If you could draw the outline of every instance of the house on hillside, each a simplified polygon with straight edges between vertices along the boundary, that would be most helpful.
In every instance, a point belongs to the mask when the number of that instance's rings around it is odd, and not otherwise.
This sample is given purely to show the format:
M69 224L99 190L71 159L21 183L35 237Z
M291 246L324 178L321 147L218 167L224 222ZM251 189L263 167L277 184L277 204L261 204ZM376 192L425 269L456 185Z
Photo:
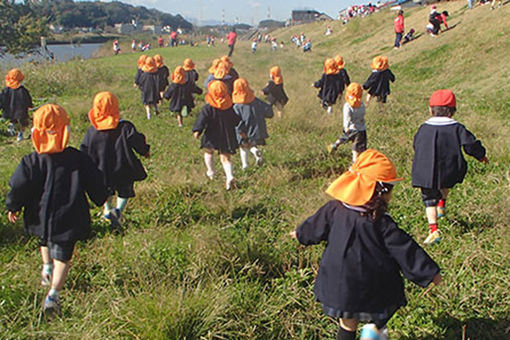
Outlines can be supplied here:
M114 25L115 30L120 34L130 34L134 32L138 32L139 30L139 26L132 24L119 23Z
M143 25L142 31L146 32L147 31L148 31L154 34L160 34L162 33L162 29L161 26L155 25Z
M293 10L291 16L291 24L293 25L297 25L309 23L317 21L330 21L334 19L330 17L327 14L318 12L319 11L313 10Z

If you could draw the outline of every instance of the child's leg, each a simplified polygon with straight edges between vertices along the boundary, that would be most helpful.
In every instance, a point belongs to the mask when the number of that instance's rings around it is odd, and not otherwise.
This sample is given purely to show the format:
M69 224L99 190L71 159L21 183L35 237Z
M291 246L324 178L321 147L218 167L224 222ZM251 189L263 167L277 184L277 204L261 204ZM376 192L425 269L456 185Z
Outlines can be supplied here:
M159 115L158 105L156 102L154 105L154 110L156 115Z
M110 195L104 205L103 214L103 216L107 217L110 213L113 208L113 195Z
M49 286L51 285L53 270L53 262L50 256L49 248L45 242L41 240L39 243L40 243L40 248L41 256L43 264L41 272L41 285L44 286Z
M332 106L327 106L327 113L330 114L332 113Z
M365 105L367 107L369 106L372 96L368 93L367 93Z
M204 160L207 170L206 174L208 178L212 180L213 179L215 174L214 165L213 150L211 149L204 149Z
M70 260L68 261L62 261L55 259L54 262L53 278L51 286L51 290L54 290L59 293L62 289L64 285L70 266Z
M249 151L248 146L243 145L241 146L240 147L240 154L242 166L243 171L244 170L248 168L248 153Z
M181 127L183 126L182 116L179 112L177 115L177 118L178 126Z
M263 163L264 162L262 157L262 153L260 149L256 146L252 146L250 149L250 151L254 156L256 160L256 164L259 166L261 166Z
M147 119L149 119L150 121L151 117L150 105L144 105L146 112Z
M440 237L437 222L437 205L442 195L440 190L436 189L425 188L421 188L422 195L422 199L425 205L426 209L426 215L428 222L430 231L428 236L424 242L425 244L429 244L440 241Z
M124 198L119 196L117 198L117 203L116 210L117 208L122 214L126 207L128 202L128 198Z
M234 180L233 171L233 167L231 161L231 154L227 153L220 153L220 160L224 169L224 170L226 177L226 189L229 190L231 189L232 183Z
M446 212L446 201L449 191L448 187L440 190L441 192L441 198L438 203L437 208L437 217L440 218L445 216Z
M355 340L356 336L356 331L358 323L358 321L354 319L345 319L341 318L340 321L340 326L337 335L337 340Z

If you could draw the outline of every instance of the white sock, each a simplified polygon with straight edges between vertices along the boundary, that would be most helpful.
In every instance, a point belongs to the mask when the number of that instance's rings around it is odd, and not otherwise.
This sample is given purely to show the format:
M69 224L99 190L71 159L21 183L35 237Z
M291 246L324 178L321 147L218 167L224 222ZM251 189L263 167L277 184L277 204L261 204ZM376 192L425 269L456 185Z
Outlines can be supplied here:
M248 168L248 148L242 147L240 147L240 154L242 166L243 170L244 169Z
M61 292L53 288L51 288L48 294L48 296L51 296L57 299L59 299L60 293Z
M123 212L125 210L128 200L128 198L125 198L117 197L117 209L121 212Z
M213 154L211 153L204 153L204 160L207 170L207 175L210 176L214 176L215 172L214 167L214 161Z
M113 196L109 196L107 200L104 205L104 210L103 214L106 215L108 215L111 211L113 208L112 204L113 198Z
M261 155L260 151L256 146L252 146L250 149L250 151L254 156L256 159L257 160L261 158L262 157L258 155Z
M357 157L357 152L353 151L352 152L352 162L354 163L356 161Z
M332 107L330 106L328 106L327 111L328 114L331 114L332 112Z
M233 167L231 162L229 161L223 161L222 163L226 177L226 179L227 183L233 180L234 179L233 172Z
M52 275L53 271L53 263L44 263L43 265L42 272L47 275Z

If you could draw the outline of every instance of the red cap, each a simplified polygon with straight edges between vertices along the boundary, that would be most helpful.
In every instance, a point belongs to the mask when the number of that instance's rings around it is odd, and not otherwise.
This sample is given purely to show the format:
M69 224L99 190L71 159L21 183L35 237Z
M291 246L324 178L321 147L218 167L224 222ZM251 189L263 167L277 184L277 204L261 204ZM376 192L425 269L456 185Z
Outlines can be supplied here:
M429 102L429 106L437 106L456 107L456 99L454 94L451 90L447 89L441 89L443 90L438 90L433 93L430 98Z

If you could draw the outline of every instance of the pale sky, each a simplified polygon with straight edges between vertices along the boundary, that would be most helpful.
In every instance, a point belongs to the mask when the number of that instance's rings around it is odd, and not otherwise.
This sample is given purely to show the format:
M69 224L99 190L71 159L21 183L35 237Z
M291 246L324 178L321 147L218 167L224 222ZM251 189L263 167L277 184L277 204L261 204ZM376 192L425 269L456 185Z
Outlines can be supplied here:
M367 3L371 0L340 0L336 1L326 0L221 0L214 1L206 0L122 0L122 2L137 6L140 5L150 8L155 8L161 11L169 13L173 15L180 14L186 18L193 18L205 20L216 20L221 21L224 12L225 22L236 22L237 20L242 23L255 24L267 18L269 8L271 19L282 21L289 19L292 9L314 9L320 12L324 12L335 19L339 11L353 4Z

